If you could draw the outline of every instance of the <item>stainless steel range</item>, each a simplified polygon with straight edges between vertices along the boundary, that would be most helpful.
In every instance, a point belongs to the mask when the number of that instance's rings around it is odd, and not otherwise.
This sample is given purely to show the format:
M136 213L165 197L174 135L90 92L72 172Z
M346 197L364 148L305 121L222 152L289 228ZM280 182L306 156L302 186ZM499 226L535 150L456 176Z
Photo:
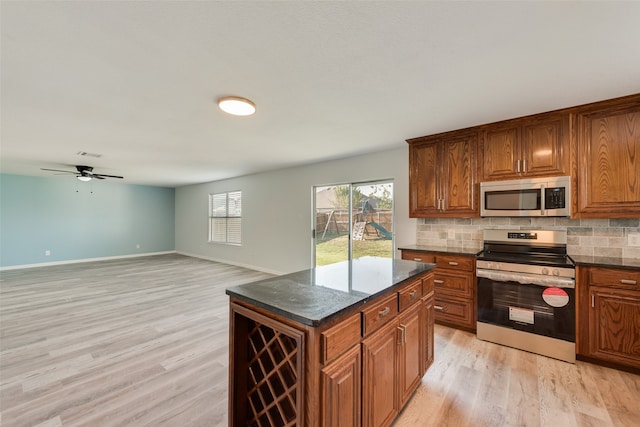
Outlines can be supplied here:
M478 307L477 338L574 363L575 359L575 264L566 251L567 236L565 231L527 230L485 230L483 251L477 256L477 293Z

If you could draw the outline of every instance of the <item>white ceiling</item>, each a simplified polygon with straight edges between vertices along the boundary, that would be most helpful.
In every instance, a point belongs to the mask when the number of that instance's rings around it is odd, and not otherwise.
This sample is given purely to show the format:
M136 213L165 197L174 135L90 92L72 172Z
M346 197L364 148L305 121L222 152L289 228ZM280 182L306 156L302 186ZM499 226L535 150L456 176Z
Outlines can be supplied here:
M1 1L1 172L45 176L40 168L66 169L79 163L94 166L94 172L125 176L125 183L178 186L404 146L404 139L640 92L640 2L306 2L120 1L11 2ZM253 117L232 117L221 112L213 101L224 94L251 98L258 106ZM100 159L77 156L78 151L102 154Z

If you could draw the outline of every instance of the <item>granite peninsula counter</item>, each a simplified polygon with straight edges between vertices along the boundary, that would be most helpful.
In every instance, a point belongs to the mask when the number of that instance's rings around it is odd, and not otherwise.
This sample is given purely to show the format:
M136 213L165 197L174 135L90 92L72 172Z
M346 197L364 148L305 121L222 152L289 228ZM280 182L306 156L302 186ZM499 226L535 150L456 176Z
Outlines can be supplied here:
M230 300L229 425L310 426L346 425L383 426L390 425L417 387L433 358L433 264L385 258L365 257L324 266L229 288L225 290Z

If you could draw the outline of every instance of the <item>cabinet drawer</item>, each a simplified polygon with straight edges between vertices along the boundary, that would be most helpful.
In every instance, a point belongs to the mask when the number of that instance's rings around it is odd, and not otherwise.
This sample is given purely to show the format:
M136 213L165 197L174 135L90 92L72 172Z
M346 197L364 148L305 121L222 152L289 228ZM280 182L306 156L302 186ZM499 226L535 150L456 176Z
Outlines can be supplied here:
M472 301L465 301L452 299L440 298L436 297L434 307L436 320L441 322L454 324L460 326L471 329L475 329L475 319L473 305Z
M398 313L398 295L395 291L393 294L367 308L362 310L363 337L373 332L391 320L395 318Z
M402 259L409 260L418 261L428 263L435 263L435 255L431 253L422 252L420 251L402 250Z
M458 272L448 270L444 272L441 270L437 270L434 279L434 283L437 294L447 294L454 296L465 298L471 298L473 295L473 274L470 273Z
M351 347L359 343L361 336L361 323L360 312L356 314L332 327L321 334L322 350L322 363L325 363L335 358Z
M422 290L423 296L427 296L431 293L434 292L434 274L430 274L426 276L425 276L422 281Z
M422 280L418 280L411 284L406 286L398 292L399 300L399 311L401 312L413 304L417 302L421 299L422 295Z
M475 262L474 258L468 257L457 256L449 255L436 255L436 263L438 268L451 269L469 271L474 271L475 267Z
M621 269L595 268L591 268L589 271L589 285L595 285L628 289L640 289L640 271Z

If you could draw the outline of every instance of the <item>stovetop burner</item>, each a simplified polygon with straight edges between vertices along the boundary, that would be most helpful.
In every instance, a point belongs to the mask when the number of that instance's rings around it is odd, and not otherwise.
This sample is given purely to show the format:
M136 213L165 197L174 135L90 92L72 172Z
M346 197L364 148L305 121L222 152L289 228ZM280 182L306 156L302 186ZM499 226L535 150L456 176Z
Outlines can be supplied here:
M555 255L534 253L522 254L488 251L483 251L476 256L477 260L514 263L521 264L561 267L566 267L570 268L575 266L574 262L568 254L559 254Z

